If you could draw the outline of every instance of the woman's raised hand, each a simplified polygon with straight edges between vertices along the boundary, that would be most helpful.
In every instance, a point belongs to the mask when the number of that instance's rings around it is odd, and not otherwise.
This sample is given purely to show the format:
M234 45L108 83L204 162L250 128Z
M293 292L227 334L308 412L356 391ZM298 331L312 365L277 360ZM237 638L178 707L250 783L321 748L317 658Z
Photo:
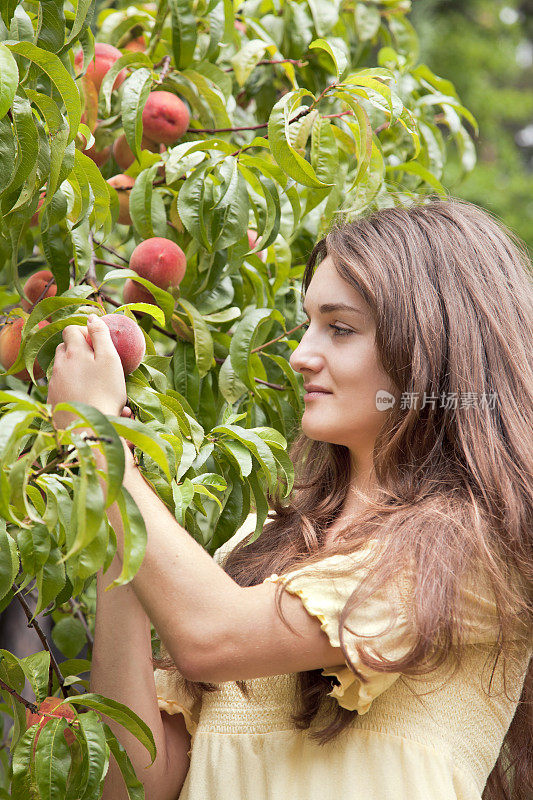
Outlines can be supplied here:
M107 325L92 314L88 319L87 327L68 325L63 330L63 343L56 348L53 371L49 382L47 402L52 405L54 424L59 428L66 428L77 416L65 411L54 412L55 405L63 401L72 402L83 402L96 408L106 415L117 416L121 415L127 401L125 379L121 361L113 343Z

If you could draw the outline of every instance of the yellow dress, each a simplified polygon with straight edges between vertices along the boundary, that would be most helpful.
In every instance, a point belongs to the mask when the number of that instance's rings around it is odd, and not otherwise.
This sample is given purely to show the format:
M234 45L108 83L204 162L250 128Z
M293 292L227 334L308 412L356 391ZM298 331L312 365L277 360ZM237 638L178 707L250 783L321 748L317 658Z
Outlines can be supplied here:
M398 800L479 800L514 714L533 647L518 644L506 670L506 697L500 659L487 697L493 659L487 660L494 635L494 604L472 587L464 595L468 610L468 646L459 671L452 675L448 663L426 676L411 678L404 675L374 672L360 663L355 645L372 641L382 655L397 658L410 645L408 588L400 579L391 590L374 593L357 612L356 635L345 631L345 642L353 662L369 681L363 684L344 664L323 670L321 674L338 678L326 702L359 712L352 726L323 747L292 725L290 714L296 707L296 673L247 680L251 697L245 698L233 681L219 684L219 691L205 694L200 702L194 704L184 688L182 676L155 669L154 674L159 708L170 714L182 713L191 736L190 768L178 800ZM330 569L343 568L351 561L354 569L349 577L320 578L307 566L279 576L274 574L264 580L285 583L288 591L300 597L308 612L318 618L333 647L339 647L338 624L340 613L363 574L357 555L329 557L320 562ZM247 524L214 556L218 562L253 525ZM310 730L323 727L325 709L321 709ZM399 616L391 630L386 632L392 614ZM363 634L376 634L376 640L357 640Z

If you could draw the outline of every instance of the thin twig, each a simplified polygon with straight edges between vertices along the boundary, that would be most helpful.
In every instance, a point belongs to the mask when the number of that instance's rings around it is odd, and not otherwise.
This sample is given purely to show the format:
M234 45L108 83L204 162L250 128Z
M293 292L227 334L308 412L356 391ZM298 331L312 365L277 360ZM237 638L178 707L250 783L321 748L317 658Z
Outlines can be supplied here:
M130 262L116 250L94 239L94 243L96 246L105 250L111 254L125 262L127 265Z
M307 66L310 62L296 59L285 58L277 60L273 59L269 60L267 59L259 61L255 66L271 65L275 65L279 64L288 63L295 65L293 66L302 67ZM224 68L224 72L228 73L234 71L234 67L227 67L229 68Z
M258 383L265 385L270 388L281 391L285 391L289 387L277 384L276 384L260 379L256 377L255 380Z
M36 619L32 619L32 614L28 605L19 591L13 596L15 596L22 606L28 619L28 627L34 627L44 647L50 654L49 680L48 685L48 695L52 696L53 680L53 672L56 673L60 687L64 697L68 698L69 696L64 686L64 678L60 670L54 655L49 645L45 635Z
M92 652L94 641L86 620L85 616L81 610L81 606L73 597L69 598L69 603L74 612L74 615L78 618L85 630L88 643Z
M155 82L155 84L161 84L165 78L169 70L170 66L171 60L170 56L166 55L161 60L156 66L162 66L161 73L160 71L159 77Z
M119 269L123 269L130 268L125 266L118 264L113 263L102 259L96 258L95 261L98 264L107 266Z
M208 134L212 134L228 132L236 132L254 130L262 129L268 127L268 123L264 123L251 126L246 126L223 128L190 128L186 131L189 133Z
M38 707L32 702L27 700L20 695L11 687L2 680L0 678L0 687L4 690L8 692L29 709L33 713L38 713Z
M305 325L306 323L304 322L290 330L283 333L271 340L251 350L251 354L260 351L269 345L276 342L292 333Z

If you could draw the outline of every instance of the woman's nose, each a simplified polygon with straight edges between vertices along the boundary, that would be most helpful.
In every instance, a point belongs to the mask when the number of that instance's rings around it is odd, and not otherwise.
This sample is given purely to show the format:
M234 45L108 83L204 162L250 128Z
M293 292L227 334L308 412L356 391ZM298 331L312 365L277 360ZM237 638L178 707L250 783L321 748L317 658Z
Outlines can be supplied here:
M313 371L317 371L321 368L323 359L322 355L317 351L316 347L314 347L307 330L299 344L292 353L289 359L289 364L295 372Z

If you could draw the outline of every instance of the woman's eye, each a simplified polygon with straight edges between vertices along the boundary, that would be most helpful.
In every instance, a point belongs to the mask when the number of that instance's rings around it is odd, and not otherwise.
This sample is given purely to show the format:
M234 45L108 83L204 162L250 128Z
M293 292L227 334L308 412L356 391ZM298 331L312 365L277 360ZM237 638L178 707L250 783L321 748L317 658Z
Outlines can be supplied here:
M330 329L331 327L334 331L334 336L338 336L349 335L355 332L352 329L339 327L333 324L330 324Z
M333 336L341 336L350 335L356 332L351 329L347 328L343 328L333 324L328 325L334 332ZM302 324L303 331L306 331L311 323L307 322Z

